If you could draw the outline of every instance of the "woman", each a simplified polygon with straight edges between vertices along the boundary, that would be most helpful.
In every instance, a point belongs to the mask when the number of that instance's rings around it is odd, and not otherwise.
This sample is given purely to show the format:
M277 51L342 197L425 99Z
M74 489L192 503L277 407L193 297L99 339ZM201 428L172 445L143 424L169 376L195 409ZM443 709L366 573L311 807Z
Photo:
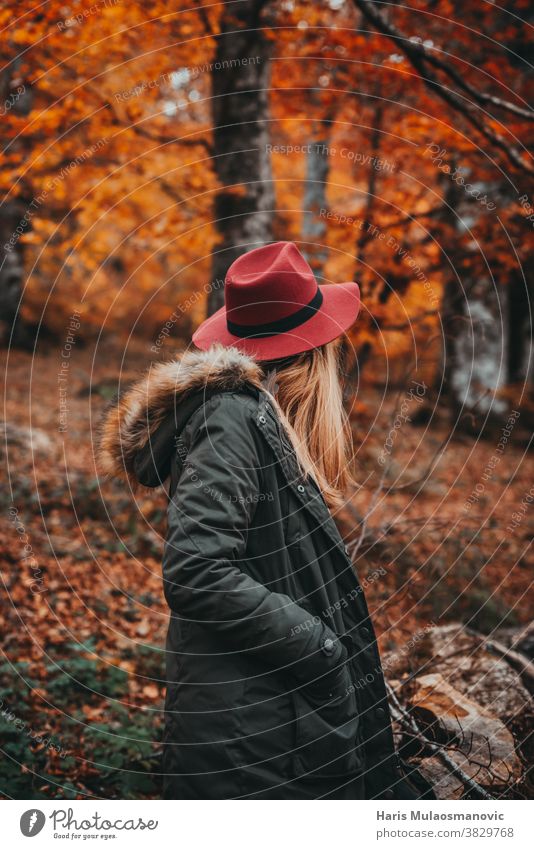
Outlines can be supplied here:
M417 798L395 753L379 655L364 596L328 507L339 505L348 479L347 462L349 444L334 340L355 321L360 306L357 283L318 287L310 267L293 243L281 242L249 251L232 263L226 278L225 306L200 326L193 338L196 347L172 363L155 365L146 379L129 391L106 420L102 445L103 469L116 473L125 471L133 482L154 487L171 477L168 529L163 565L164 592L171 611L167 643L167 691L163 765L165 797L214 799L247 798L314 799Z

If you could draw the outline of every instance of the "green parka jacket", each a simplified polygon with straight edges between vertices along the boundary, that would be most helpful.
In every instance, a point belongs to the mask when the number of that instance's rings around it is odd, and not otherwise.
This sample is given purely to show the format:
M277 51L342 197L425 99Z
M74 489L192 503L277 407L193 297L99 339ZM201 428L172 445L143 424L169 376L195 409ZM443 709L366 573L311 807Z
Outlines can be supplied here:
M124 468L131 479L152 487L172 477L163 565L163 588L171 613L167 642L167 690L163 766L165 795L170 798L226 799L231 798L346 798L347 788L350 798L415 798L394 749L384 681L372 622L348 550L315 482L301 474L295 453L270 395L263 390L258 364L235 350L217 347L206 352L190 352L170 364L157 365L145 380L132 388L108 416L102 442L103 464L109 472Z

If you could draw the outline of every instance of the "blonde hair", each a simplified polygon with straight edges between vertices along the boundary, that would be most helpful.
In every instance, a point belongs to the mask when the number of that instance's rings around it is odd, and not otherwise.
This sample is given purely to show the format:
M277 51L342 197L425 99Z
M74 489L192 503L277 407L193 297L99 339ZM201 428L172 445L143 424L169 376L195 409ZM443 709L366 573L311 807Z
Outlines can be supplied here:
M340 378L339 346L335 341L302 354L287 364L282 363L275 371L269 373L269 364L265 369L268 375L267 389L273 395L295 448L301 467L306 474L313 476L330 506L341 506L344 492L353 479L349 469L349 454L351 446L351 433L348 418L343 405L343 396Z

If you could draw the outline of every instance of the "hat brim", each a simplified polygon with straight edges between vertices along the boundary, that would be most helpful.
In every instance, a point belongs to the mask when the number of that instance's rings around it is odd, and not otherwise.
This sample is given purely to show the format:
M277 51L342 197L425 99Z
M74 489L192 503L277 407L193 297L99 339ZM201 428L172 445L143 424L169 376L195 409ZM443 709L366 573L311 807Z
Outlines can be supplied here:
M353 282L320 286L323 297L322 304L313 317L294 329L272 336L260 338L244 338L234 335L227 330L226 307L220 309L198 327L192 338L195 345L203 351L215 343L219 343L226 347L234 347L258 361L276 359L304 352L328 343L350 328L357 318L360 307L360 292L358 284Z

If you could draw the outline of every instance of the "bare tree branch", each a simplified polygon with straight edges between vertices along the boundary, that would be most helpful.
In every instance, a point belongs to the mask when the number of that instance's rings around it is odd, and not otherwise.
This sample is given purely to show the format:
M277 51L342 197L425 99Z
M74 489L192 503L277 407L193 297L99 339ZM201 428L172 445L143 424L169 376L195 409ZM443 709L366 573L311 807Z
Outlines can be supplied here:
M534 664L525 656L511 648L506 647L501 643L492 639L488 639L482 635L470 629L466 629L467 632L478 638L485 649L496 656L504 660L512 668L517 672L530 693L534 693Z
M518 149L508 144L504 137L486 124L484 120L477 117L470 104L469 100L457 91L446 86L431 72L430 67L438 68L446 73L449 79L457 80L459 74L434 55L430 55L429 51L421 42L413 41L398 30L375 6L372 0L352 0L363 15L377 30L395 43L408 59L413 67L419 74L425 86L455 110L461 113L465 118L488 142L502 151L510 162L525 172L534 175L534 167L525 160ZM495 98L499 106L531 119L533 112L528 112L522 115L523 110L506 101ZM460 88L472 95L471 87L464 81ZM481 95L480 99L485 102L489 99L494 102L491 95Z
M420 728L416 721L400 703L390 684L386 684L389 699L395 719L418 740L420 744L434 756L438 757L452 774L456 776L472 794L478 798L489 800L494 800L492 796L473 779L464 772L452 759L442 747L427 738L425 734Z
M195 8L198 13L201 20L205 28L207 34L214 35L214 30L209 20L206 6L202 5L202 0L195 0Z

